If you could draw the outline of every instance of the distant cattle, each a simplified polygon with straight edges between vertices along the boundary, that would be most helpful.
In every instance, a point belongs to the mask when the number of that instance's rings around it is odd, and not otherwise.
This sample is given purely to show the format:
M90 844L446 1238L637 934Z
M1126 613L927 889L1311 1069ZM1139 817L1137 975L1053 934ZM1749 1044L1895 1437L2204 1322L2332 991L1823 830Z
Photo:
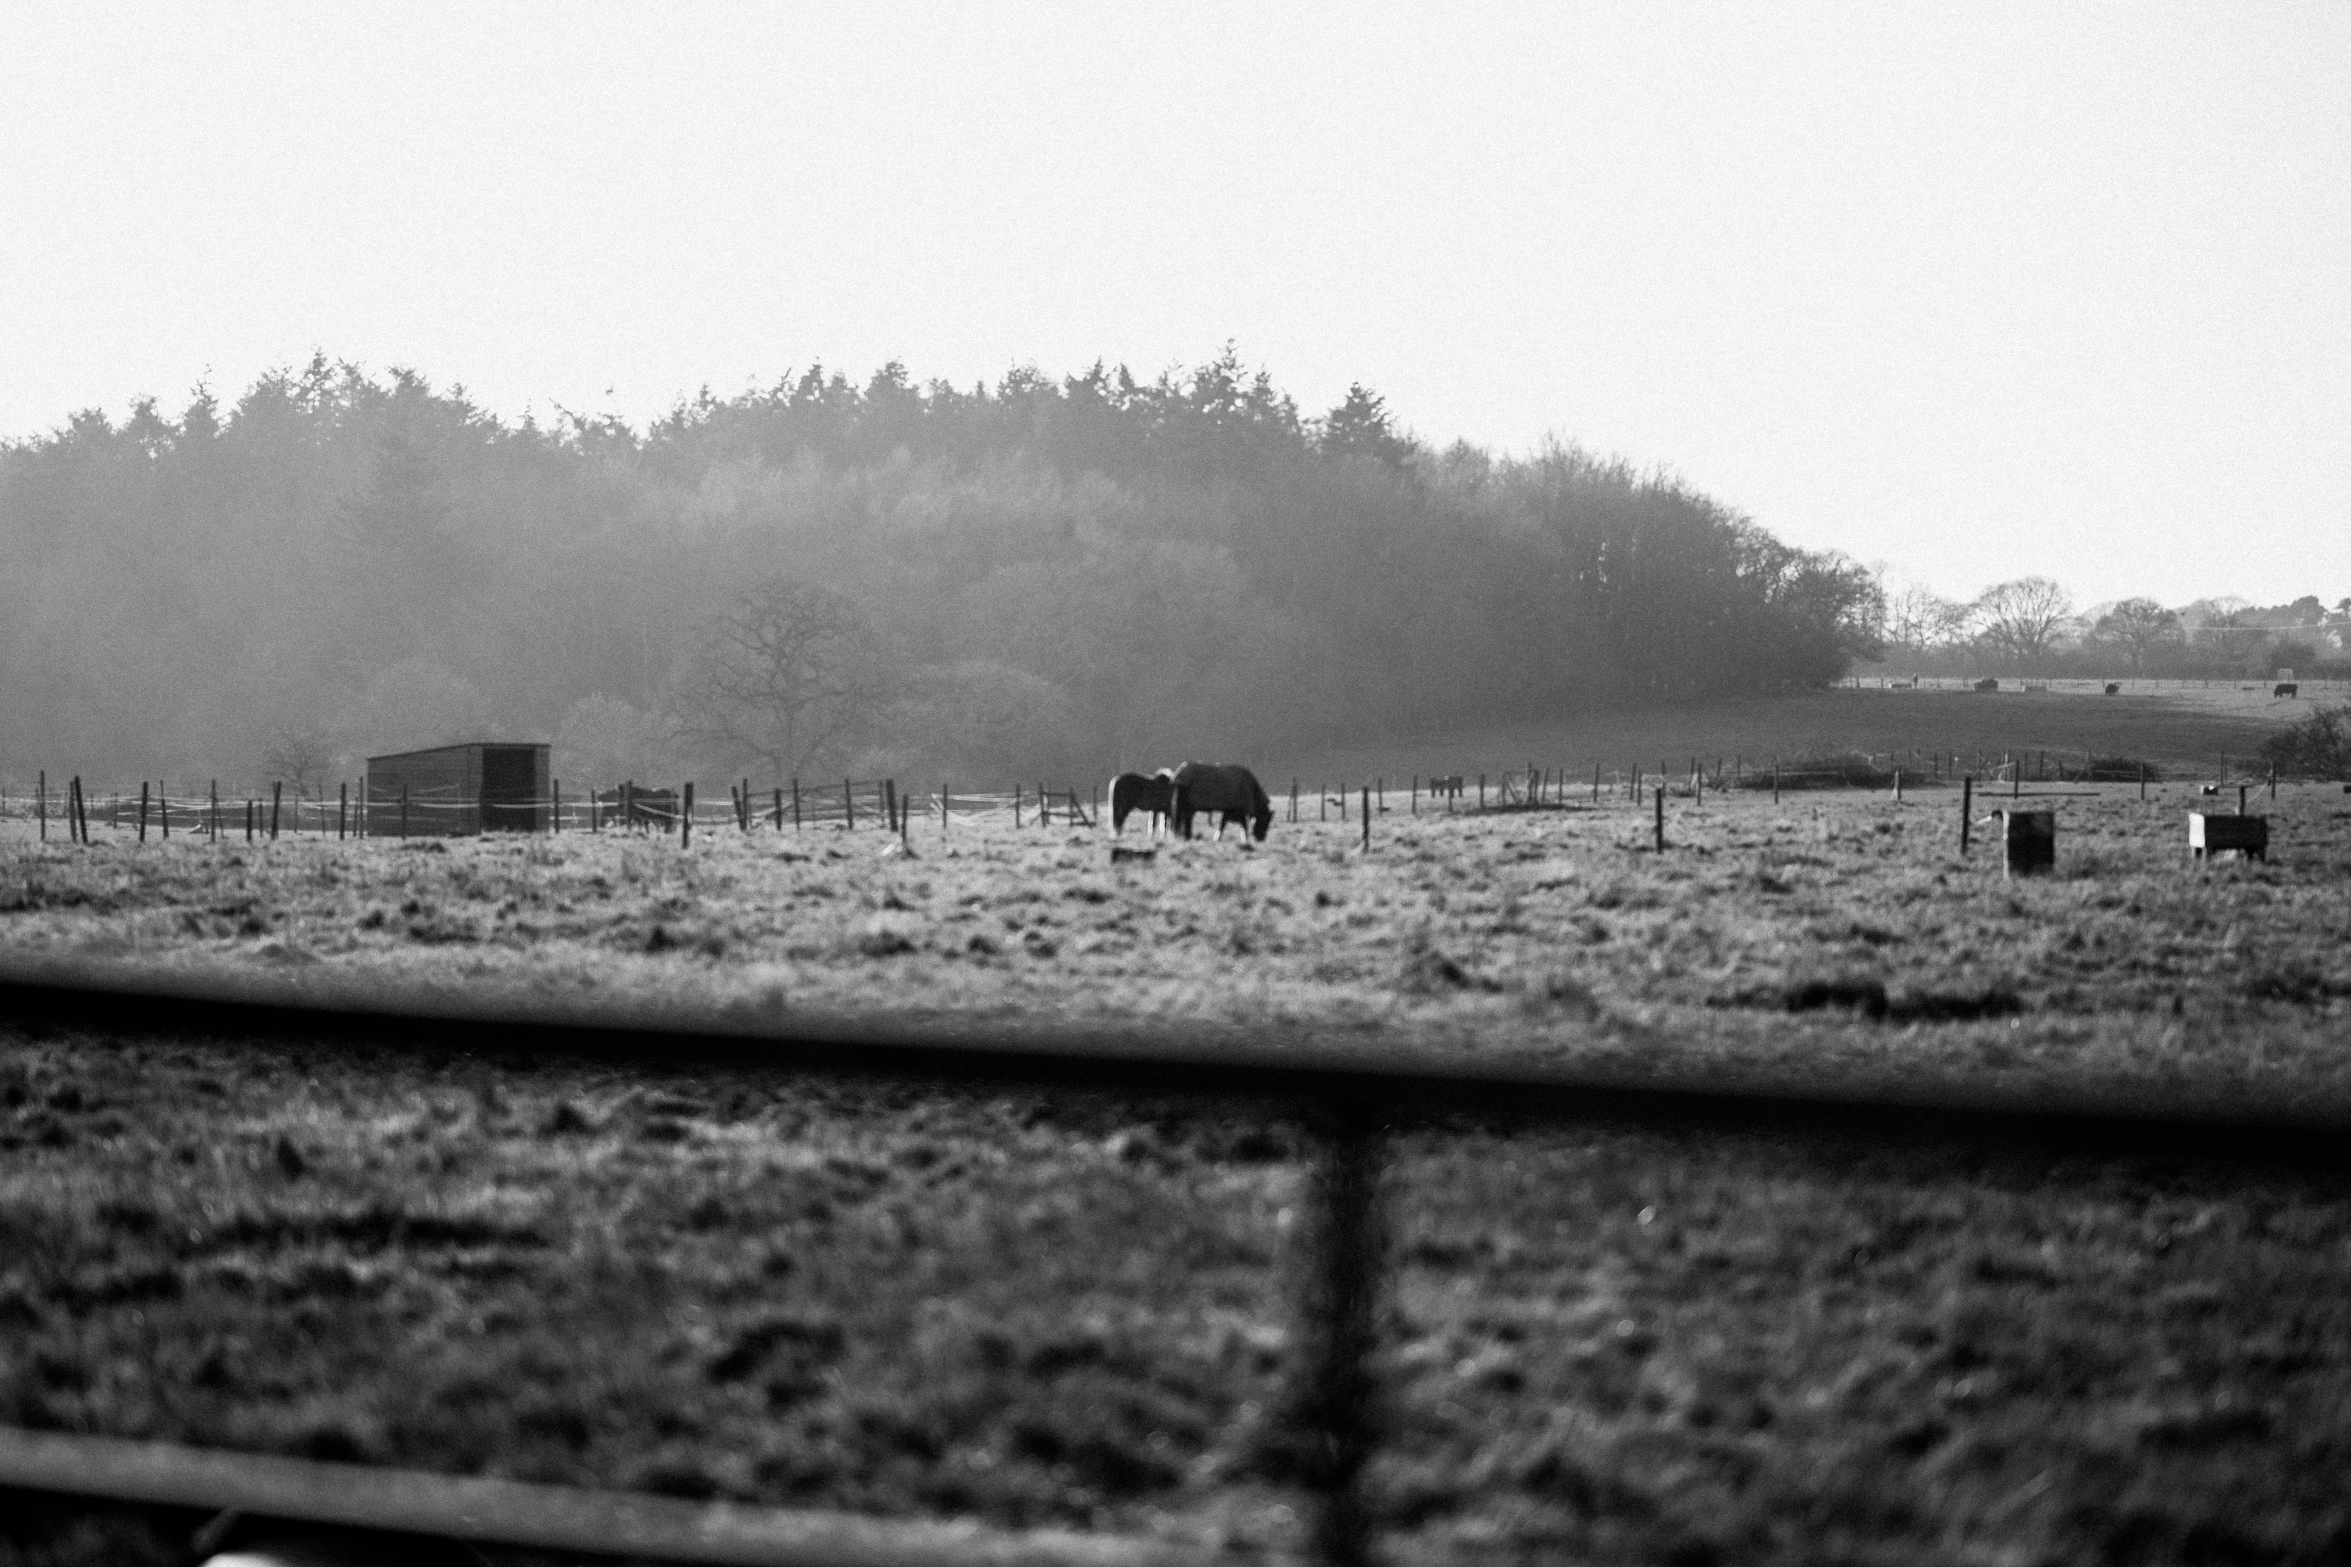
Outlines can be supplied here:
M1977 692L1998 692L1999 684L1996 678L1985 678L1975 681L1972 688Z
M2121 688L2119 683L2108 682L2104 687L2104 694L2110 696L2115 695L2120 693Z
M1193 818L1202 811L1217 814L1219 839L1226 826L1242 822L1253 837L1261 841L1267 837L1273 814L1270 798L1250 770L1235 764L1210 764L1187 762L1173 772L1170 817L1176 836L1191 838Z
M2292 682L2279 682L2273 688L2273 698L2293 698L2298 696L2298 683Z
M1122 834L1124 821L1134 812L1140 810L1150 812L1149 828L1155 837L1162 830L1170 810L1174 773L1168 769L1161 769L1156 774L1121 773L1112 780L1109 792L1111 815L1114 834Z

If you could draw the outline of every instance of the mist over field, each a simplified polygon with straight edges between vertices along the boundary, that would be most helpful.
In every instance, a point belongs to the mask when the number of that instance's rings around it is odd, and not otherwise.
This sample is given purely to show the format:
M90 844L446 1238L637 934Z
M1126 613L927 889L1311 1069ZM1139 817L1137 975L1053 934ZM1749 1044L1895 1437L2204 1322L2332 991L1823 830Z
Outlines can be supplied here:
M321 357L222 400L201 389L177 414L144 400L118 425L95 411L0 450L0 767L22 788L38 766L111 777L200 772L313 786L370 754L486 736L553 741L557 775L583 784L717 771L756 778L897 774L984 786L1247 753L1270 740L1352 739L1617 706L1819 686L1877 643L1878 589L1851 561L1784 545L1722 500L1561 444L1520 459L1414 442L1368 389L1315 416L1228 351L1195 369L1146 381L1100 365L1060 380L1018 369L993 386L918 385L894 362L862 385L818 367L726 400L706 394L646 428L576 415L508 424L406 369L381 380Z

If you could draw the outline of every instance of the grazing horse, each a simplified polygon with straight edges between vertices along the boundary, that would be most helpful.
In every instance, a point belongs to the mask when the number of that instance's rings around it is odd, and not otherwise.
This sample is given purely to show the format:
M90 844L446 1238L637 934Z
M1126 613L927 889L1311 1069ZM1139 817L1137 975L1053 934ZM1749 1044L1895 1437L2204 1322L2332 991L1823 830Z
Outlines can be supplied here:
M1190 839L1194 814L1211 811L1219 815L1218 838L1228 824L1245 823L1255 838L1261 841L1267 836L1273 814L1271 801L1253 774L1243 766L1186 762L1172 775L1171 821L1178 836Z
M1109 795L1114 834L1122 834L1124 819L1137 810L1149 811L1151 817L1150 827L1155 835L1162 830L1170 809L1173 774L1171 770L1163 769L1151 776L1131 772L1118 774L1111 782Z

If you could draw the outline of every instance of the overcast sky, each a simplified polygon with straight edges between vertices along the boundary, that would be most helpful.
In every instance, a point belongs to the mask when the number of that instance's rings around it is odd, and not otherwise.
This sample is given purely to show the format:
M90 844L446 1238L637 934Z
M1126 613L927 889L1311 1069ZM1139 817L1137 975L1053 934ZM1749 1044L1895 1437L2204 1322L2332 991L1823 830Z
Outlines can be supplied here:
M1549 433L1679 474L1797 543L1835 548L1956 596L2025 572L2059 577L2079 598L2351 595L2351 4L1380 6L486 6L90 7L0 2L0 435L33 435L94 404L117 416L143 392L175 412L200 379L231 398L265 368L329 356L416 369L505 415L563 407L645 421L705 384L726 395L818 360L862 379L887 359L966 385L1022 363L1065 374L1101 358L1147 374L1208 359L1228 340L1316 413L1363 381L1420 437L1523 451Z

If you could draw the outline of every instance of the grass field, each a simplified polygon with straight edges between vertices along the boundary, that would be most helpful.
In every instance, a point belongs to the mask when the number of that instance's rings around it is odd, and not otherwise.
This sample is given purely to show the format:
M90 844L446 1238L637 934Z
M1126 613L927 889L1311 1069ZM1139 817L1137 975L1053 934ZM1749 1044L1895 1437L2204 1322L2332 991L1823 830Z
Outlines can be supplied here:
M1306 789L1383 778L1399 789L1412 777L1559 767L1571 779L1588 781L1593 769L1686 772L1690 758L1765 766L1771 758L1894 752L1965 756L1967 767L2014 752L2077 762L2084 752L2145 759L2170 773L2211 778L2226 759L2244 771L2265 737L2350 693L2281 699L2233 684L2126 682L2122 694L2109 698L2089 683L2057 682L2058 690L2028 693L2005 680L2002 691L1986 695L1960 689L1838 689L1798 695L1609 713L1424 737L1391 737L1347 747L1310 747L1265 759L1269 787L1298 776Z
M2272 805L2272 862L2189 867L2184 812L2212 803L2185 786L2027 790L2061 817L2058 875L2009 883L1989 851L1958 854L1958 794L1675 798L1668 810L1669 853L1650 853L1650 813L1626 803L1509 814L1379 816L1366 854L1356 822L1280 821L1264 846L1196 839L1142 864L1109 862L1106 833L986 822L923 826L910 853L874 830L706 832L690 846L618 833L522 839L122 843L0 845L0 938L12 967L55 960L250 976L317 993L360 980L579 1005L671 1001L790 1031L848 1014L933 1028L1166 1029L1283 1051L1375 1048L1627 1079L1712 1078L1874 1091L1903 1086L2027 1097L2071 1089L2351 1105L2351 1071L2338 1045L2351 994L2351 803L2336 786L2284 786Z
M545 1061L0 1034L2 1417L17 1423L704 1496L1105 1528L1244 1548L1297 1543L1276 1418L1295 1335L1279 1298L1304 1170L1290 1129L1194 1106L835 1089L774 1073L621 1072ZM1370 1478L1387 1555L1396 1561L1609 1559L1641 1562L2334 1561L2351 1535L2351 1203L2339 1177L2017 1147L1989 1150L1748 1131L1459 1127L1408 1133L1386 1176L1396 1266L1380 1333L1381 1449ZM70 1549L17 1560L139 1560L120 1531Z
M1281 1302L1303 1171L1296 1134L1227 1108L826 1087L775 1071L619 1071L557 1062L24 1033L0 1041L0 1420L788 1503L1074 1524L1256 1546L1295 1535L1275 1419L1294 1336ZM930 823L908 855L871 831L395 843L0 845L0 953L20 972L60 963L257 978L305 994L373 980L487 996L720 1008L782 1029L845 1013L995 1029L1162 1030L1301 1054L1344 1047L1575 1074L2037 1100L2122 1093L2180 1106L2351 1112L2351 798L2289 784L2274 805L2271 864L2185 864L2186 789L2059 789L2059 874L2007 883L1984 850L1958 855L1955 795L1676 798L1662 856L1631 805L1479 816L1382 815L1365 854L1356 823L1278 822L1265 846L1197 841L1113 867L1101 833ZM2351 1551L2351 1196L2332 1175L1773 1133L1462 1125L1404 1133L1388 1165L1397 1270L1383 1323L1384 1442L1372 1480L1398 1560L2321 1562Z

